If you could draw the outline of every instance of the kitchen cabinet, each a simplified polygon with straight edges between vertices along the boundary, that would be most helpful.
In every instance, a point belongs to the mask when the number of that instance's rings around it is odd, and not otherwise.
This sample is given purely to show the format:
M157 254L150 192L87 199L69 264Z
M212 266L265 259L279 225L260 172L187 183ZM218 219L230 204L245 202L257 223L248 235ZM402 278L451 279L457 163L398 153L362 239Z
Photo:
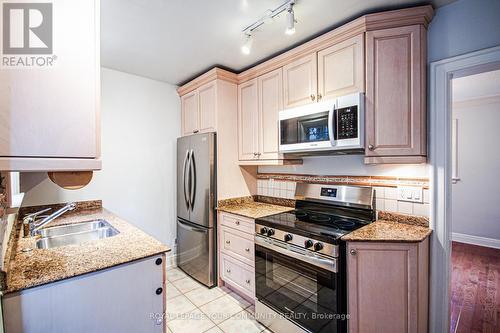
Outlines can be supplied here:
M201 132L201 133L215 131L216 125L217 95L217 88L216 81L212 81L181 97L182 117L182 134L185 135Z
M255 247L254 243L255 223L253 219L243 217L223 212L220 212L218 220L218 241L219 257L218 261L219 265L219 281L228 286L236 291L242 296L251 300L255 300L255 260L254 255Z
M359 92L365 92L365 83L364 40L364 34L359 35L329 47L318 52L318 99L328 99Z
M367 67L366 94L366 140L365 163L424 163L426 158L426 30L420 24L395 28L371 31L366 33L366 63Z
M317 92L317 57L316 53L312 53L287 64L283 66L284 104L284 109L291 108L311 103L316 100Z
M17 292L5 294L2 300L5 333L60 332L72 332L76 333L97 332L166 332L166 324L164 318L166 300L165 293L165 254L151 257L99 271Z
M239 160L252 160L258 158L258 135L259 130L258 125L259 103L258 98L258 79L253 79L238 86L238 124Z
M349 324L349 333L375 332L399 333L404 332L412 333L427 332L428 322L428 302L429 242L427 237L423 242L415 243L348 242L347 249L348 291L348 304L350 317Z
M100 152L100 31L99 0L85 1L59 0L53 3L54 27L53 25L54 55L49 55L54 65L43 68L1 68L0 75L0 170L9 171L63 171L96 170L101 169Z

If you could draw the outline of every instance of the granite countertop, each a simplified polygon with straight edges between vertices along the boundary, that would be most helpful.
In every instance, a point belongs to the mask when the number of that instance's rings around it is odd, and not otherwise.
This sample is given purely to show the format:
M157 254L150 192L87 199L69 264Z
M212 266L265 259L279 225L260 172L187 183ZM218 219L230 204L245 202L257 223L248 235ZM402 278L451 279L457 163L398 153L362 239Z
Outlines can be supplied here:
M84 242L77 245L62 246L49 249L36 249L35 242L39 237L22 238L22 225L18 223L12 234L9 244L9 260L6 266L6 284L4 293L9 293L108 268L125 263L170 251L168 247L153 238L102 207L88 207L69 212L51 222L46 226L63 225L98 219L104 219L121 233L105 239ZM29 251L23 251L23 249L32 249Z
M242 216L254 219L260 218L280 213L294 210L294 207L289 207L272 204L253 201L244 201L240 202L234 202L221 205L216 209L221 212L225 212Z
M347 241L362 241L385 242L420 242L422 241L431 234L432 230L426 227L394 221L382 220L378 220L352 232L342 237L342 240Z

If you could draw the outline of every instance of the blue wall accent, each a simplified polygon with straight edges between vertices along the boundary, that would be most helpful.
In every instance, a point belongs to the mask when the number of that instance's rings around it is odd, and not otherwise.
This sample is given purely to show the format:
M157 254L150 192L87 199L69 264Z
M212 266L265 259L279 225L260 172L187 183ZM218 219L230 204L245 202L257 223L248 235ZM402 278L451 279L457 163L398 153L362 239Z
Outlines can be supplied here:
M431 62L475 51L500 45L500 0L460 0L442 7L437 10L428 30L428 62Z

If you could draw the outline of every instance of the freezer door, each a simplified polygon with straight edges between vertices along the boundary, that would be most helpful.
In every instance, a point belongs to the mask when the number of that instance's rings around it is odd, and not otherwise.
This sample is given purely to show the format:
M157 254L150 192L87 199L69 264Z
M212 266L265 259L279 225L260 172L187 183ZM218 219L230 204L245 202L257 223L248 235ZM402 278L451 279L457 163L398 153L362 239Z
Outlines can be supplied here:
M190 154L190 137L182 137L177 139L177 216L188 221L190 218L189 191L190 184L189 183L189 176Z
M215 247L214 232L212 228L199 227L194 224L178 219L177 222L177 248L178 252L177 261L177 266L189 275L203 284L209 287L215 286Z
M215 218L215 186L216 182L215 177L215 133L204 133L190 136L189 174L191 179L189 187L190 216L189 221L200 226L213 227Z

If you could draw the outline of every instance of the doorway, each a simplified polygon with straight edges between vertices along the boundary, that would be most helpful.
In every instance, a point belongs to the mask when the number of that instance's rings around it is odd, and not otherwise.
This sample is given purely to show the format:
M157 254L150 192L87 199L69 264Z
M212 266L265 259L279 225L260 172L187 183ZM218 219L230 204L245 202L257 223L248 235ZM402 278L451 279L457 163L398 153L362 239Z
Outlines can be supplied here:
M460 78L500 69L500 46L483 50L431 63L429 79L430 83L429 100L430 104L429 133L430 142L429 147L429 162L431 166L431 226L434 231L431 240L431 259L429 329L431 333L450 332L451 306L452 256L453 214L452 204L453 188L452 179L456 170L460 178L460 165L454 170L453 160L455 156L453 152L453 80ZM478 149L487 149L492 155L499 151L496 142L483 142ZM493 187L491 181L487 188ZM480 196L480 194L473 193L472 195ZM472 250L466 250L467 254Z
M450 332L500 332L499 310L500 306L500 204L500 183L496 175L500 169L500 131L497 126L500 122L500 70L492 70L452 79L452 98L451 102L452 118L452 136L451 149L452 153L451 224L452 237L451 256L450 307Z

